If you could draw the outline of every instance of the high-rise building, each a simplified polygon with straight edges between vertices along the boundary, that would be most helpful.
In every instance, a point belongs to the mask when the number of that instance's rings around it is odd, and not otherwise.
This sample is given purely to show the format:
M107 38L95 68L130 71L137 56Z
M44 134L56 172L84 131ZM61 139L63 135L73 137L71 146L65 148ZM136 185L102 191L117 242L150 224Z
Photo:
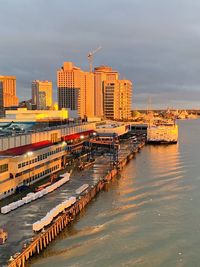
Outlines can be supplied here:
M14 76L0 76L0 112L2 113L4 110L4 108L10 108L8 107L18 106L18 98L16 95L16 77Z
M105 82L109 82L113 81L118 80L119 75L118 71L112 70L112 68L108 66L106 66L102 65L104 66L95 67L94 72L94 83L95 81L94 88L94 103L95 111L94 109L95 116L100 117L102 117L104 113L103 110L103 98L104 86Z
M90 117L94 117L94 73L86 72L75 66L70 62L64 62L63 66L57 71L57 77L58 97L58 101L59 109L64 108L68 108L72 110L77 110L80 117L84 118L85 116Z
M104 106L104 115L106 118L120 120L126 120L130 119L131 113L131 103L132 89L132 85L131 81L127 80L116 80L111 82L109 81L105 82L104 87L104 102L103 100Z
M50 81L44 81L36 80L32 82L32 104L36 105L37 109L42 110L48 109L52 107L52 82Z

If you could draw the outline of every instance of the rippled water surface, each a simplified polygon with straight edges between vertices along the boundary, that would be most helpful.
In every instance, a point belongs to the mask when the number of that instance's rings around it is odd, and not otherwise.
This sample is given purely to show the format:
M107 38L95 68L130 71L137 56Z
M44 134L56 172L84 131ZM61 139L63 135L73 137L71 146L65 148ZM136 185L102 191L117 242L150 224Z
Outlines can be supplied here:
M108 186L107 190L101 192L98 196L77 219L71 228L65 231L39 256L31 261L31 267L51 267L55 266L64 267L91 267L96 266L107 267L111 266L166 267L184 266L191 267L200 267L200 146L199 142L200 136L200 120L179 122L179 141L178 145L160 146L146 146L125 168L118 179Z

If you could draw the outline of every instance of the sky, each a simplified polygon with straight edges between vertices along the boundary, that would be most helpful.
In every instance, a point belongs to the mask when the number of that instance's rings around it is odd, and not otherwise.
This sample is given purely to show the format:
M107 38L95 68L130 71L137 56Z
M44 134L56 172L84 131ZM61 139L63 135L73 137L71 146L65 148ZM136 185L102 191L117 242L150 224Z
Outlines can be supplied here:
M146 109L150 100L152 108L200 108L200 0L194 0L107 0L0 0L0 75L15 75L17 79L17 94L22 101L31 97L31 82L36 79L47 80L53 80L55 102L57 97L56 78L56 70L60 68L64 61L70 61L85 70L89 70L87 56L88 52L94 50L99 46L103 48L94 55L94 67L102 64L108 65L119 71L121 79L127 78L133 82L133 109Z

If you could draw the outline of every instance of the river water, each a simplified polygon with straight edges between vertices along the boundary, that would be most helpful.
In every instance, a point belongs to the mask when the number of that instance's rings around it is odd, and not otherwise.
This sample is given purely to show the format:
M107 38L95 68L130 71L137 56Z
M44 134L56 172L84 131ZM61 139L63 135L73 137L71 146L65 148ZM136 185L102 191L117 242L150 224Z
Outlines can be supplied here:
M107 190L101 192L77 219L71 227L67 229L40 255L32 259L30 267L86 267L123 267L127 266L144 267L196 267L200 266L200 148L199 144L200 134L200 120L179 121L179 141L178 145L160 146L146 146L124 169L119 177L108 186Z

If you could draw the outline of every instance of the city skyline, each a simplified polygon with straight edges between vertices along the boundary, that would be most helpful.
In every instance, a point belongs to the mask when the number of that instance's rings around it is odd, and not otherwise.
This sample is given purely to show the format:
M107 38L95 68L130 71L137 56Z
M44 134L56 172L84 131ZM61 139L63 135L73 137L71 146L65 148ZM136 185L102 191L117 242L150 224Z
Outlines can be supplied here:
M11 2L1 1L2 14L0 21L2 39L0 45L0 75L13 75L17 77L17 93L22 101L24 93L30 94L31 81L36 79L43 80L53 80L54 98L56 100L56 70L60 68L63 61L71 61L84 70L89 70L87 59L87 53L101 45L102 49L95 55L93 67L104 64L111 66L122 74L122 78L133 80L135 89L133 107L143 108L147 106L149 95L151 98L153 107L164 107L169 106L180 107L198 107L198 99L200 98L199 77L200 66L198 62L200 36L199 31L200 20L198 16L200 5L197 0L192 2L176 0L163 3L157 0L152 0L148 2L133 0L118 0L106 2L88 1L80 2L77 9L77 3L68 3L62 0L55 2L50 0L47 7L45 1L32 1L27 2L23 0ZM43 15L48 6L45 19Z
M199 164L200 74L199 50L200 42L200 1L176 0L161 1L157 0L80 0L76 1L56 0L0 0L0 159L0 267L36 267L47 266L58 267L89 266L116 267L125 266L144 267L148 266L163 267L198 266L200 259L198 248L200 242L199 231L200 212L198 208L200 203L199 182Z

